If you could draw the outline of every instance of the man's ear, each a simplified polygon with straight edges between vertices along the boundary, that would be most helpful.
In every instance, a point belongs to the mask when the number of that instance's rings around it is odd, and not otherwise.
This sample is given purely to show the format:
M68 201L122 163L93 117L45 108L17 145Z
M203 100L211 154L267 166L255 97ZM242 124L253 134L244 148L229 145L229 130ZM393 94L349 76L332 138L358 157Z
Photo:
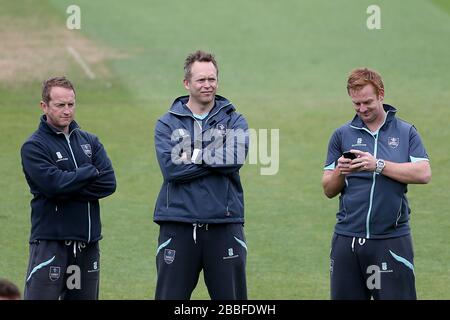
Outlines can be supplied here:
M46 114L46 113L48 106L44 101L41 101L40 104L40 106L44 114Z
M378 96L379 100L383 101L384 99L384 89L380 89L379 92Z
M189 90L190 88L190 84L189 80L185 79L183 80L183 84L186 90Z

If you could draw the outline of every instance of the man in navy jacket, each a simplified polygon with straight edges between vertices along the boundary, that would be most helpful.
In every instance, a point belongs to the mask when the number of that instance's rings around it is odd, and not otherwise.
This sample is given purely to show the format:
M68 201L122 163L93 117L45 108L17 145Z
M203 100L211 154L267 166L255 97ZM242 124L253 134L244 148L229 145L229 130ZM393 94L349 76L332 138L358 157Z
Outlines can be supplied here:
M43 111L39 127L22 146L21 153L23 170L33 196L31 203L31 218L30 255L24 295L24 299L98 299L98 292L100 267L98 242L101 238L101 226L99 200L113 193L116 188L116 181L111 162L97 137L82 130L74 120L75 112L75 90L71 82L62 76L46 80L43 85L41 107Z
M186 58L185 65L185 73L184 86L190 95L177 98L167 113L157 121L155 132L155 144L157 156L164 180L155 206L154 221L160 225L160 230L156 260L158 276L155 299L189 299L198 281L199 273L203 269L205 282L212 299L247 299L245 267L247 250L243 229L244 217L244 205L242 185L240 181L239 170L245 161L248 148L248 129L246 121L243 116L235 112L235 107L226 99L216 94L218 78L217 62L211 54L201 51L197 51Z
M425 184L431 180L431 170L427 154L420 137L414 126L396 117L397 109L384 103L384 86L380 75L375 71L365 68L353 70L348 79L347 90L356 112L354 119L334 131L329 143L327 157L322 180L325 195L330 198L340 194L336 225L332 242L331 259L331 299L416 299L415 280L412 242L409 224L410 209L406 195L408 184Z

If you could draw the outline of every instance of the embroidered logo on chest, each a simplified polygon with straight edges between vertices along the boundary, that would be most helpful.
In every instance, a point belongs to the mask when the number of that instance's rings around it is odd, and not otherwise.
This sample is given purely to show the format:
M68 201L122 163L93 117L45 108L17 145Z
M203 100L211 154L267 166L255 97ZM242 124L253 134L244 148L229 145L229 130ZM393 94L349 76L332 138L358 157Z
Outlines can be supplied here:
M398 147L399 143L399 138L397 137L388 137L388 145L392 148L394 149Z
M84 152L86 156L91 157L92 155L91 145L89 144L84 144L82 145L81 146L81 147Z

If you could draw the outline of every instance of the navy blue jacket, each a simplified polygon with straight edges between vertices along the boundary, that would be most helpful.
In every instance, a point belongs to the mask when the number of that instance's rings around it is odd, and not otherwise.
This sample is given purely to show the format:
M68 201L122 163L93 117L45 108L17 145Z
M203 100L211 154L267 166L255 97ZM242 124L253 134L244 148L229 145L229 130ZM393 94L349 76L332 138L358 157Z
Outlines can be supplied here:
M368 172L351 173L346 177L344 187L339 198L339 210L337 214L337 223L335 227L335 232L342 235L373 239L397 237L409 234L410 230L409 224L410 210L406 196L407 190L407 185L380 174ZM384 108L387 113L385 122L376 133L372 133L356 114L354 119L336 130L329 141L328 154L324 170L334 170L338 159L345 150L356 149L371 153L375 158L400 163L423 161L428 161L428 156L417 131L413 125L395 117L396 109L390 105L384 104Z
M101 239L101 228L99 199L112 194L116 188L116 181L111 162L97 137L80 129L75 120L70 124L68 136L46 122L46 116L43 115L38 129L26 140L21 149L21 153L23 170L33 196L31 203L31 231L30 242L37 240L74 240L88 242L94 242Z
M179 97L174 102L169 111L157 121L155 131L155 145L157 158L164 180L154 209L154 221L158 223L164 221L173 221L189 223L244 223L244 206L243 191L239 174L239 170L244 163L248 148L248 128L247 123L243 116L235 112L235 108L226 98L216 95L214 108L209 112L208 118L203 121L197 120L187 106L188 96ZM234 144L233 150L225 149L226 144L221 148L216 146L210 150L223 150L223 156L234 161L211 161L212 152L208 152L208 147L223 140L227 139ZM199 161L186 163L174 161L183 151L193 155L196 148L203 149ZM234 133L238 132L239 137L229 137L230 129L234 129ZM211 139L211 135L219 134L220 138ZM202 133L196 139L195 130Z

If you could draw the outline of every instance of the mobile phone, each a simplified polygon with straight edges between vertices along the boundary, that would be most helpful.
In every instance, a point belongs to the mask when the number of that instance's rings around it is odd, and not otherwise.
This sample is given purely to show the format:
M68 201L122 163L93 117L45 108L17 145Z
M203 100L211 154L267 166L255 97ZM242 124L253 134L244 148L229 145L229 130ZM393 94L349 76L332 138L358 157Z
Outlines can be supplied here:
M349 151L347 151L343 152L344 159L345 158L350 159L352 160L357 158L357 156L353 153Z

